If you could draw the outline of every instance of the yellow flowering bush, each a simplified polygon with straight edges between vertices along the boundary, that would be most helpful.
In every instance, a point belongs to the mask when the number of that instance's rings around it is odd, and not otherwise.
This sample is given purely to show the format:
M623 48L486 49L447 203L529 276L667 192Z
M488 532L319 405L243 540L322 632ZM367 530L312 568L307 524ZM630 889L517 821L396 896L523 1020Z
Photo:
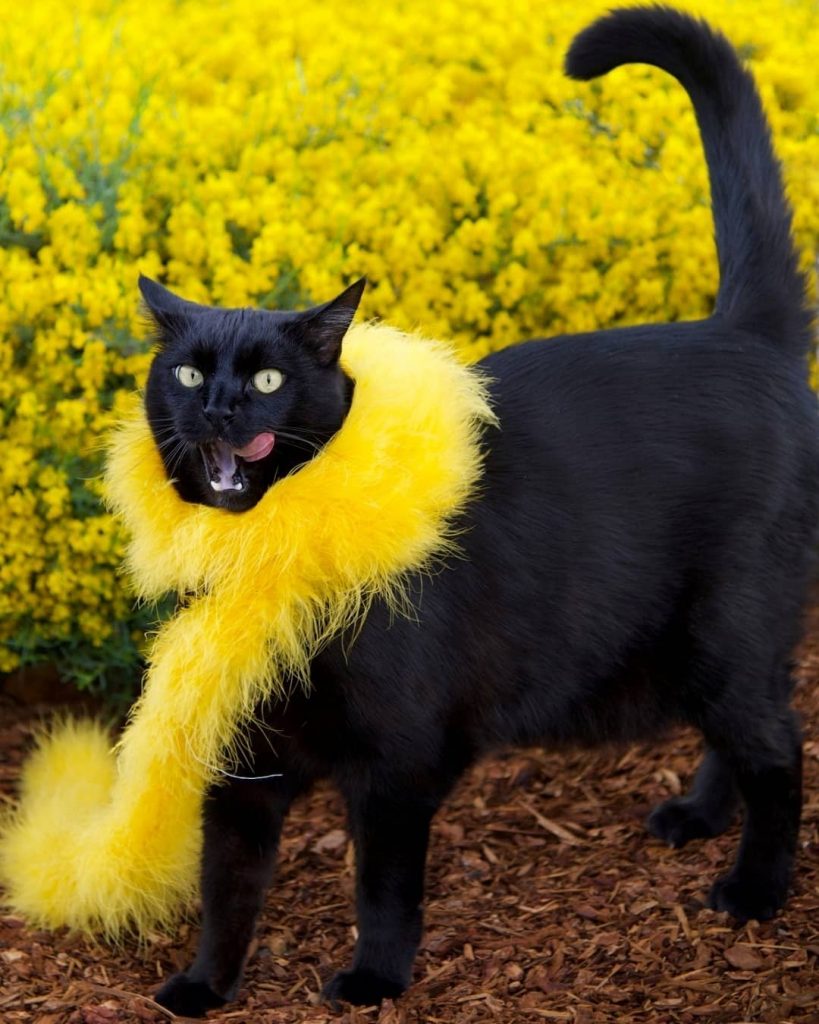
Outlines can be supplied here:
M122 538L98 501L101 440L129 391L143 379L150 357L135 290L138 271L159 277L189 298L230 305L298 306L332 297L346 281L367 274L363 313L456 341L473 358L525 337L638 321L696 317L709 311L717 280L705 166L689 101L674 81L646 67L622 69L592 85L575 84L562 76L562 58L572 34L607 7L605 0L536 4L526 0L360 0L355 6L335 0L224 0L220 3L183 0L42 0L6 7L0 31L0 403L4 426L0 459L0 671L47 658L81 684L133 677L148 611L136 613L119 574ZM813 0L704 0L692 8L726 31L749 61L762 91L795 206L797 238L809 267L819 240L819 24Z

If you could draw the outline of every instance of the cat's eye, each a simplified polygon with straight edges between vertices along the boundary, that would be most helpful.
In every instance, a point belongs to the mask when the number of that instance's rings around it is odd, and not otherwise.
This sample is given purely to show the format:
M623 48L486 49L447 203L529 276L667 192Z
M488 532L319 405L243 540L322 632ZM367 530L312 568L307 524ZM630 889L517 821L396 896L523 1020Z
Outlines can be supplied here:
M273 392L280 388L284 380L283 374L278 369L268 368L260 371L255 374L252 379L253 386L260 392L264 394L268 394Z
M174 374L177 380L184 386L188 388L197 388L203 384L204 376L202 372L191 365L184 364L174 367Z

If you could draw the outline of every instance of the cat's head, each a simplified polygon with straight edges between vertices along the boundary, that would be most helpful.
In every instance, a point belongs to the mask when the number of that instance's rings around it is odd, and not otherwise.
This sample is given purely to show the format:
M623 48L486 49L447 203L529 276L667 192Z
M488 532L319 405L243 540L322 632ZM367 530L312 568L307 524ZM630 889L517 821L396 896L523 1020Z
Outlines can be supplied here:
M275 481L312 458L340 428L350 406L353 385L339 365L342 342L360 300L366 281L355 282L331 302L300 312L213 308L184 300L143 275L138 283L148 312L155 325L159 347L148 374L145 397L147 417L168 474L182 499L239 512L252 508Z

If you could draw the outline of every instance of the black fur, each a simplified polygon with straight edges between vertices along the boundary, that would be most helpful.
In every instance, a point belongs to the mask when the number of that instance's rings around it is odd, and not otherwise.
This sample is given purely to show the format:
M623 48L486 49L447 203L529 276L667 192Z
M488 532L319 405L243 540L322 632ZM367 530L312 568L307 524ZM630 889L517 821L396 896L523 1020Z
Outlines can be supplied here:
M242 774L282 772L280 779L226 782L209 793L205 817L202 938L195 963L160 992L159 1002L191 1015L235 994L288 807L319 777L332 777L346 799L357 855L358 939L351 968L333 977L325 998L372 1004L407 987L422 927L423 874L430 820L461 773L484 752L508 744L594 743L650 736L676 722L701 729L709 751L689 796L666 803L649 820L652 831L675 846L725 830L741 802L745 821L736 864L712 889L711 904L741 919L770 917L783 905L790 880L800 815L800 736L790 707L789 661L798 633L817 519L819 466L815 399L805 379L809 315L790 236L790 217L762 111L751 80L726 41L690 17L660 8L616 11L579 35L568 56L569 73L587 78L627 61L650 61L676 74L693 96L709 160L723 279L715 315L702 322L645 326L523 344L485 359L501 427L485 435L486 467L480 496L464 515L461 558L414 590L418 618L392 620L381 604L374 607L354 642L332 644L314 661L311 691L264 710L269 731Z
M689 93L699 125L709 171L720 273L716 310L730 325L762 335L798 354L808 351L811 317L805 305L805 282L798 270L798 258L791 239L791 212L784 193L780 167L772 149L770 132L750 73L740 64L730 43L700 20L666 7L620 9L594 23L575 38L566 57L566 70L569 76L587 81L623 64L636 62L654 65L674 75Z
M337 364L342 340L355 312L366 282L359 280L330 303L299 313L246 309L215 309L184 300L142 275L139 284L148 313L156 325L160 347L149 372L145 398L147 415L169 476L184 499L240 512L252 507L275 481L312 457L340 429L352 399L352 384ZM218 441L238 450L262 432L274 431L277 440L271 456L257 461L236 460L243 488L218 492L212 489L202 449ZM252 386L253 374L271 367L284 373L284 385L272 394L262 394ZM201 387L186 388L176 379L175 369L190 364L205 374Z

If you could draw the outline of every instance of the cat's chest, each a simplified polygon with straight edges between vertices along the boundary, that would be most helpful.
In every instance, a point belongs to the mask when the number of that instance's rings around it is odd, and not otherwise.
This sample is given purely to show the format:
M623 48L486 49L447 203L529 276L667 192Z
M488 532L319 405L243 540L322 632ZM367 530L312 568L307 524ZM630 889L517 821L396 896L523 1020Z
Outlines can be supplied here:
M343 656L324 653L314 666L313 676L308 689L296 684L287 700L272 702L259 710L263 727L254 739L253 746L257 761L269 761L270 751L281 762L299 764L312 775L329 775L348 762L363 762L379 755L379 717L376 696L362 702L360 695L345 679Z

